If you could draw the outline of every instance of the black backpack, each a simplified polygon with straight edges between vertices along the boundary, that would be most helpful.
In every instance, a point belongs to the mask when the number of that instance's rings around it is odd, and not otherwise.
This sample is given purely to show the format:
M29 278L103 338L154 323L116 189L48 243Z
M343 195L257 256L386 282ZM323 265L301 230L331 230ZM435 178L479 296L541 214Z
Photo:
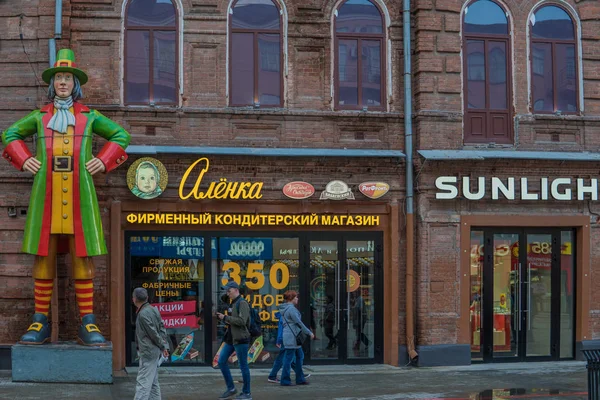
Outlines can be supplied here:
M262 336L262 328L261 326L262 322L259 315L258 311L254 308L249 305L250 311L250 315L249 322L247 326L249 332L251 337L253 338ZM239 314L239 301L237 306L237 310ZM246 300L241 300L244 301Z

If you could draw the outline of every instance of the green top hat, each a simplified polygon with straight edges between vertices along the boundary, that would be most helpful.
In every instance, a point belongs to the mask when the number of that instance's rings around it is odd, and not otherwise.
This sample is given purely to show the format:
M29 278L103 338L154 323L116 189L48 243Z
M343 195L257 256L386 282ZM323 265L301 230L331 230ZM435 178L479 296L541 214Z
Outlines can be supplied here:
M88 80L87 74L83 71L77 68L75 62L75 56L73 51L69 49L62 49L57 52L56 61L53 67L45 70L42 74L42 79L49 85L52 77L58 72L70 72L79 79L81 85L84 85Z

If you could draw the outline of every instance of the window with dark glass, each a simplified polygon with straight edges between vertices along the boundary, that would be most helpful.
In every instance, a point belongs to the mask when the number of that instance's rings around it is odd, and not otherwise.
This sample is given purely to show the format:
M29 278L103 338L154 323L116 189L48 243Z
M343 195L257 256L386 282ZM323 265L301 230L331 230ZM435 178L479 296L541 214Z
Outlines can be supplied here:
M178 45L177 12L171 0L131 0L127 6L125 21L125 59L124 96L126 104L177 104L177 59Z
M575 27L571 17L562 7L554 5L540 7L531 17L530 20L532 67L531 91L532 95L533 111L537 113L576 113L578 109L578 83L576 65L577 52L576 47Z
M478 0L472 2L465 8L463 17L464 21L463 30L465 57L464 65L465 70L465 143L489 143L508 144L512 143L510 97L509 32L507 13L494 0Z
M271 0L238 0L232 5L231 28L230 61L230 102L232 106L248 106L248 105L277 107L282 106L282 31L281 13L276 4Z
M346 0L336 12L335 31L335 46L336 50L335 65L336 109L385 109L385 33L383 19L381 11L371 0Z

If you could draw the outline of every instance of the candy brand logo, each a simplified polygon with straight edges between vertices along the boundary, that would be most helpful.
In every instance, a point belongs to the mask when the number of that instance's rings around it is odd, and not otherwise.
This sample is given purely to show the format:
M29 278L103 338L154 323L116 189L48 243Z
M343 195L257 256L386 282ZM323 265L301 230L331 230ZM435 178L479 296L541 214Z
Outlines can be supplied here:
M336 200L341 200L350 199L354 200L354 195L345 182L337 180L334 180L327 184L325 191L323 191L320 197L321 200L325 199Z
M179 195L182 200L186 200L192 196L196 199L261 199L262 195L261 191L263 186L263 182L228 182L226 178L220 178L219 182L211 182L206 192L200 191L200 186L205 173L209 170L210 163L207 158L200 158L189 167L184 174L179 187ZM188 193L184 195L185 186L190 175L199 164L200 168L197 179L192 190Z
M390 189L390 185L386 183L380 182L367 182L359 184L359 191L364 195L372 199L377 199L385 195Z
M243 242L241 241L237 242L233 241L235 242L231 242L231 246L227 253L230 257L237 256L255 256L257 257L261 255L265 249L264 243L261 241L247 241Z
M296 182L291 182L287 184L283 187L283 194L288 197L294 199L305 199L311 197L315 192L314 187L310 184L306 182L298 181L294 181Z

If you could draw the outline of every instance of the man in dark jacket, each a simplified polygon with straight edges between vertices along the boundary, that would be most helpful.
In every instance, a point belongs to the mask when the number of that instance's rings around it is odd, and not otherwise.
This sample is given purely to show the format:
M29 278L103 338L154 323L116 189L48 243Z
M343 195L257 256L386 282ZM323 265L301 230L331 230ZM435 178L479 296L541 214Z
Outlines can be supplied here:
M136 393L134 400L161 400L161 394L158 379L158 367L161 354L165 357L169 357L169 348L166 339L166 331L161 317L159 311L148 303L148 294L146 289L139 287L133 291L133 302L137 308L136 331L136 340L139 356L139 367L137 377Z
M250 307L247 301L242 298L239 291L239 286L235 281L230 281L225 287L226 292L231 303L227 315L217 312L215 315L227 325L227 330L224 337L224 346L221 351L218 362L220 368L226 383L228 389L218 399L229 399L237 393L228 364L228 360L234 351L236 352L243 379L243 386L242 393L234 399L243 400L251 400L250 385L250 372L247 361L249 345L251 336L248 329L250 321Z

